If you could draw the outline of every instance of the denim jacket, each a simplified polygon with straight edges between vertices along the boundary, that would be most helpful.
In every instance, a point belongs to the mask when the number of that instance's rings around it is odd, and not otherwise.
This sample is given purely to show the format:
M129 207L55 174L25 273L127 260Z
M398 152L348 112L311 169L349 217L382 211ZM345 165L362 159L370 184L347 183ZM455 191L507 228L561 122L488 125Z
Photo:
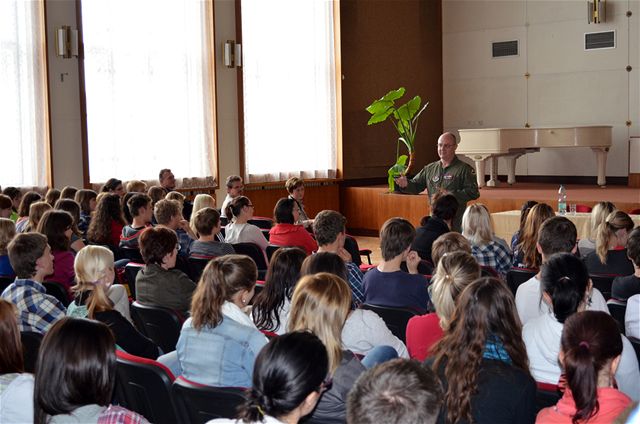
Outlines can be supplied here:
M212 386L241 387L251 387L254 363L257 355L261 349L267 342L265 336L256 329L241 324L224 315L222 322L215 327L204 327L199 331L192 326L192 318L187 319L183 325L176 349L180 364L183 371L182 376L187 379L202 384Z

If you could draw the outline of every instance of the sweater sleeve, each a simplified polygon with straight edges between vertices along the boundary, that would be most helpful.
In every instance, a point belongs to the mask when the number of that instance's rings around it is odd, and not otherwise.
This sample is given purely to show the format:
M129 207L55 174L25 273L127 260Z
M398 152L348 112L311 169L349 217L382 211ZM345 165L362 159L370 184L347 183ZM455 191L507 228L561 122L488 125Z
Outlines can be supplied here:
M393 347L397 352L399 357L404 358L410 358L405 344L391 332L381 317L374 312L365 310L362 316L364 325L363 331L363 335L369 342L375 346L381 346L385 345Z

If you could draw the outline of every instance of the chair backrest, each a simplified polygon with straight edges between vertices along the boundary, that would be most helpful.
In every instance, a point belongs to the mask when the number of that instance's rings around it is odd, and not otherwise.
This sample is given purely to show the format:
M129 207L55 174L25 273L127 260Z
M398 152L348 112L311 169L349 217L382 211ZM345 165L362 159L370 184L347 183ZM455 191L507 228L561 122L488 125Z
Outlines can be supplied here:
M142 415L149 421L155 423L178 423L178 417L171 393L171 386L175 378L169 369L157 362L149 359L135 356L121 351L117 351L117 362L116 393L120 401L124 402L126 407Z
M592 207L588 206L589 205L577 204L576 207L576 212L581 213L589 213L592 211Z
M626 302L621 301L614 299L609 299L607 302L607 306L610 314L615 320L621 333L625 335L625 320L626 306Z
M2 293L15 279L16 278L6 276L2 276L1 278L0 276L0 293Z
M629 211L630 216L631 215L639 215L640 213L640 208L636 208Z
M237 254L243 254L248 256L252 258L255 262L258 270L267 270L267 264L262 249L257 245L253 243L234 243L232 245L234 249Z
M562 396L557 385L550 384L537 382L536 399L536 410L537 412L544 408L549 407L556 405Z
M247 221L248 223L256 226L261 229L265 229L269 230L273 225L273 219L265 217L256 217L254 216L253 218Z
M135 283L138 272L142 270L146 266L142 263L130 262L125 265L124 271L124 277L126 282L129 287L130 294L133 299L136 299L136 288Z
M213 387L200 385L179 377L174 382L172 388L172 393L178 409L179 419L180 422L196 424L203 424L212 419L219 418L234 418L237 414L237 409L245 400L244 389L235 387Z
M381 317L391 332L397 337L404 342L406 342L406 327L409 319L418 314L414 311L407 308L400 308L366 304L366 303L361 306L363 309L372 310Z
M190 256L188 259L189 269L189 278L193 281L198 282L201 276L204 269L209 262L213 258L197 257Z
M36 367L39 349L43 338L43 334L37 332L23 331L21 334L21 341L23 353L24 367L24 371L30 373L34 373Z
M70 302L69 296L65 288L60 284L56 282L43 282L43 286L45 287L47 294L52 296L59 300L66 308Z
M490 277L502 280L503 279L501 275L492 267L490 266L482 265L481 268L481 276L484 277Z
M593 287L598 289L602 294L606 301L611 298L612 284L613 280L617 275L589 275L590 278L593 284Z
M434 271L434 269L430 261L422 259L421 259L419 263L418 264L418 273L422 275L432 275ZM402 261L400 266L402 271L409 272L405 261Z
M139 248L127 247L121 247L119 248L124 258L125 258L135 262L143 263L143 259Z
M506 275L507 283L511 291L515 295L519 286L523 283L527 281L536 275L537 271L533 269L521 268L516 268L514 267L508 271Z
M268 257L269 262L270 262L273 255L278 249L282 247L282 246L275 245L269 244L266 249L267 259Z
M356 239L351 236L347 235L345 238L344 247L349 253L351 255L353 263L359 266L362 264L359 248L358 244Z
M141 304L135 300L131 306L131 314L134 322L140 331L152 340L166 353L174 351L180 334L183 320L179 313L171 309L158 306L146 305Z

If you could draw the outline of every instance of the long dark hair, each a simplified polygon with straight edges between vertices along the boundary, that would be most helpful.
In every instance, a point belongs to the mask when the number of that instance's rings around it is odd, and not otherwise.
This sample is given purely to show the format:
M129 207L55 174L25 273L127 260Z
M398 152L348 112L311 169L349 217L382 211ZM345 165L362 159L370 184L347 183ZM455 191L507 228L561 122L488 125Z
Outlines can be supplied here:
M481 278L472 283L464 289L457 301L457 307L451 319L446 334L434 348L435 358L432 369L437 372L443 366L448 388L445 395L446 422L455 423L461 420L473 422L471 400L478 390L477 381L488 337L495 337L503 345L511 360L513 366L529 374L526 348L522 339L521 327L512 294L503 282L494 278Z
M15 373L19 373L23 372L24 368L23 356L20 333L17 322L16 315L16 308L14 304L0 298L0 374Z
M253 374L252 386L247 400L241 408L238 418L242 419L245 423L262 421L265 414L277 418L285 416L298 407L312 391L321 391L328 371L328 358L327 351L319 338L310 332L299 331L285 334L273 339L261 350L256 359Z
M537 269L542 263L541 255L537 250L537 242L539 230L541 226L546 220L555 216L553 208L545 203L539 203L532 207L526 218L524 226L520 228L519 242L516 249L521 253L523 259L523 263L529 268Z
M279 312L285 303L285 299L291 300L294 287L300 276L300 271L302 264L307 254L299 248L284 248L277 249L271 258L266 276L264 288L254 299L252 313L253 319L257 327L262 330L271 331L278 329L281 325L281 321Z
M84 405L95 404L106 406L110 403L115 382L116 361L114 336L106 325L97 321L65 317L54 324L45 336L39 351L35 374L34 393L34 421L38 424L45 424L51 416L67 414Z
M245 196L237 196L230 201L227 205L224 212L227 219L232 220L236 217L240 215L242 208L251 204L251 201Z
M124 226L126 223L124 219L119 196L115 194L104 194L100 196L94 216L91 220L87 233L87 237L90 241L102 244L111 244L111 223L114 221Z
M58 200L55 204L54 209L59 210L65 211L71 214L73 218L72 230L77 236L81 236L82 232L78 228L78 223L80 220L80 207L79 203L74 200L67 198L63 198Z
M337 254L330 252L319 252L307 257L304 261L300 272L301 276L316 274L321 272L325 272L333 274L341 278L346 281L348 281L348 275L346 265L343 259Z
M111 178L105 182L100 191L103 192L110 192L115 191L118 186L122 185L122 181L118 179L114 178Z
M50 210L45 212L40 221L37 228L37 232L46 235L47 239L52 251L65 251L69 250L70 239L65 234L65 230L72 228L73 223L73 219L70 213L62 210Z
M549 257L547 261L541 268L541 282L543 291L551 298L554 315L559 323L564 323L567 318L577 312L578 308L586 299L587 295L586 293L589 286L589 277L587 269L583 261L572 254L568 253L556 253Z
M42 196L38 193L33 191L29 191L23 195L22 199L18 208L18 215L21 217L29 217L29 210L32 203L42 200Z
M295 224L293 214L294 206L296 202L293 198L282 198L277 201L274 210L274 219L278 224L282 223Z

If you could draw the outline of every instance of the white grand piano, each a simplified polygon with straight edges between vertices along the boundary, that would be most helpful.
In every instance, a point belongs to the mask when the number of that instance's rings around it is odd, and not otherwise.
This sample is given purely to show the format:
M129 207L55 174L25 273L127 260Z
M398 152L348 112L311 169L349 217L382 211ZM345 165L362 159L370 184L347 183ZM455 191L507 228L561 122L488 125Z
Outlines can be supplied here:
M497 174L497 157L504 157L507 163L508 177L508 183L512 185L515 181L515 167L517 158L527 153L536 152L544 148L589 147L596 154L598 171L597 185L604 186L606 182L606 164L607 154L612 143L612 126L582 126L578 127L540 128L503 128L481 129L459 129L460 139L456 152L466 156L475 161L478 187L483 187L485 183L485 162L489 163L490 178L486 185L491 187L498 185Z

